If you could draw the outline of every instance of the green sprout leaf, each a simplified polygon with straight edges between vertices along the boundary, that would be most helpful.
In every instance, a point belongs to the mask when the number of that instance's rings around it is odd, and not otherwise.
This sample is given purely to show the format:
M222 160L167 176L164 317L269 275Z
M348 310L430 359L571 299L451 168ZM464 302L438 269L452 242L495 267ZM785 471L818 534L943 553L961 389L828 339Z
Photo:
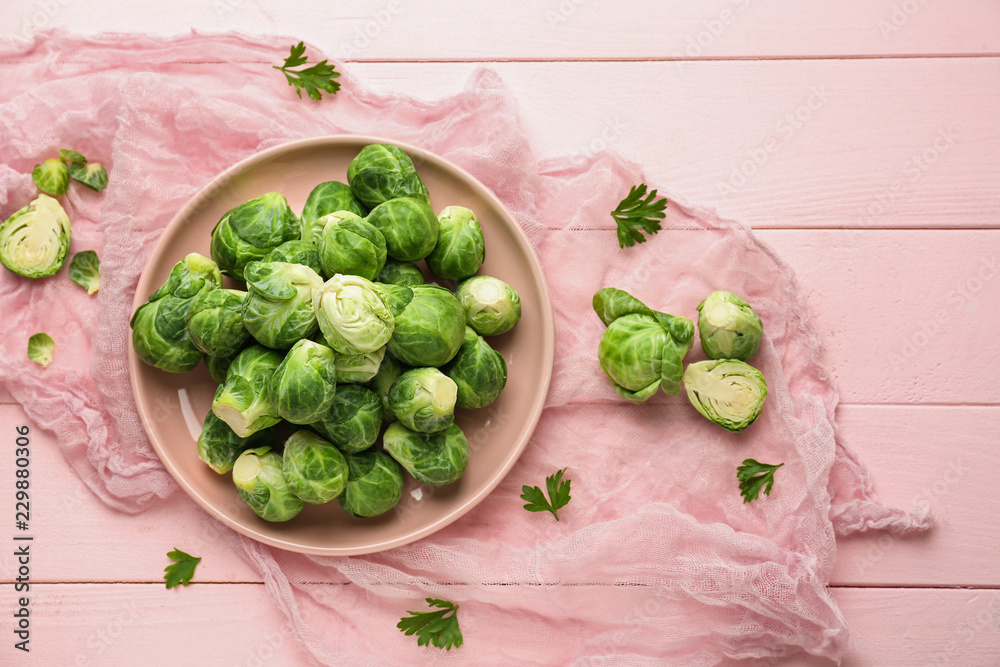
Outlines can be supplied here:
M304 54L305 50L304 43L300 41L297 45L290 47L290 56L285 59L283 66L272 66L284 73L288 84L295 87L297 95L301 98L301 92L304 88L311 99L320 100L322 96L321 90L334 95L342 87L333 79L340 78L340 73L335 71L335 67L325 59L309 67L296 70L291 68L299 67L307 63L307 58Z
M42 366L47 366L52 362L54 353L55 345L53 340L49 334L40 332L33 335L28 339L27 354L28 359L37 363Z
M438 607L438 611L407 611L411 616L402 618L396 626L408 636L418 634L418 645L423 646L430 644L449 651L452 646L459 647L463 645L463 638L457 618L458 605L451 602L427 597L426 602L432 607Z
M69 175L66 165L60 160L55 158L45 159L41 164L34 166L32 173L33 180L37 187L44 192L53 196L60 196L66 193L68 187Z
M531 487L523 485L521 498L528 502L522 507L529 512L550 511L558 522L557 510L565 506L571 500L570 489L571 480L561 481L566 469L564 468L545 478L549 499L545 498L545 493L537 486Z
M762 463L752 459L745 459L737 469L737 476L741 494L744 498L744 504L756 499L763 488L764 495L769 495L774 483L774 474L777 469L784 465L784 463L774 465Z
M657 198L657 189L652 190L647 194L647 184L641 184L637 186L632 186L629 193L611 214L618 226L617 233L620 248L630 247L637 243L642 243L646 241L645 233L651 235L661 230L661 221L665 216L666 198Z
M175 587L179 585L188 585L193 577L196 567L202 558L192 556L176 548L167 553L167 557L177 562L164 568L165 573L164 577L167 589Z
M102 191L107 186L108 180L108 175L106 169L98 162L89 163L73 162L68 165L68 173L69 177L98 192Z
M92 294L98 291L100 284L100 261L95 251L91 250L86 250L77 253L72 257L69 267L69 275L71 280L87 290L87 294Z
M77 151L70 149L60 148L59 155L60 160L66 163L87 163L87 158Z

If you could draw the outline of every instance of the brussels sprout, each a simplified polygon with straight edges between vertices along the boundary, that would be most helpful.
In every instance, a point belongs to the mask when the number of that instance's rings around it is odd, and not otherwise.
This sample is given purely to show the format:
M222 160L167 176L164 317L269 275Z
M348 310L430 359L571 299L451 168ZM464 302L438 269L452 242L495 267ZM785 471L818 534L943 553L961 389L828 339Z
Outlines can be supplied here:
M375 282L386 284L393 284L403 286L411 286L425 283L423 275L419 268L411 262L404 262L388 258L384 267L375 278Z
M66 261L71 239L71 229L69 217L56 199L43 194L13 214L0 227L0 263L13 272L28 278L40 278L52 275L59 271Z
M263 259L270 251L288 241L299 238L299 224L285 197L278 193L270 192L238 205L226 213L213 229L211 237L211 255L224 273L240 280L244 280L244 267L250 262Z
M318 248L313 244L298 239L286 242L270 251L263 259L264 262L280 262L305 265L322 277L323 271L319 259Z
M221 384L225 382L226 375L229 367L232 363L234 357L219 358L217 357L205 356L205 364L210 376L217 384Z
M332 501L344 491L348 475L348 467L345 457L336 447L310 431L302 429L292 434L285 443L283 454L283 471L290 490L301 499L308 503L320 504Z
M475 276L459 284L456 294L464 310L467 323L479 334L485 336L493 336L507 332L517 324L521 316L521 302L517 291L505 282L489 276Z
M211 260L196 253L191 253L173 267L164 285L151 295L148 301L136 310L130 321L133 345L137 356L147 364L168 372L186 372L192 370L204 355L191 341L187 326L187 316L195 297L203 290L214 290L221 287L222 279L218 266Z
M450 361L458 351L464 338L465 324L465 313L455 296L445 288L431 285L412 286L413 297L395 318L395 327L388 344L388 351L403 363L416 367L438 367Z
M438 216L440 230L437 242L433 250L426 258L427 264L431 271L440 277L452 280L463 280L472 276L479 270L485 258L485 245L482 230L474 213L470 209L460 206L448 206Z
M335 353L334 360L337 369L338 381L346 383L364 383L370 381L377 373L385 354L385 346L375 351L358 354L347 354Z
M54 341L48 333L40 332L29 337L27 348L27 358L44 367L50 365L53 359L55 347Z
M365 219L384 235L389 256L397 260L406 261L414 261L427 257L435 247L439 233L439 222L429 205L420 200L406 197L387 201L373 209Z
M383 451L374 450L365 452L344 454L348 467L348 479L343 493L338 497L338 501L344 510L356 518L374 517L385 513L394 508L401 498L404 485L404 478L402 470L397 462Z
M329 346L337 352L345 354L360 354L377 350L385 345L393 332L394 318L383 299L384 293L381 288L363 277L337 274L327 281L314 293L313 303L319 326Z
M198 457L219 475L231 471L236 460L244 450L272 445L277 439L277 425L256 432L245 438L236 435L227 424L210 411L205 418L202 431L197 441Z
M295 517L303 509L305 502L293 493L284 474L282 456L266 447L245 450L237 459L232 469L232 477L239 494L257 515L266 521L277 522L287 521Z
M455 382L435 368L414 368L403 373L391 386L388 399L390 408L397 420L409 429L425 433L440 431L453 423L457 389Z
M408 429L399 421L389 426L383 438L385 450L388 454L419 482L435 486L449 484L458 480L466 470L468 459L468 441L461 428L454 423L443 430L432 433L421 433Z
M384 302L394 317L398 317L413 298L413 291L409 286L386 283L375 283L381 290L380 294Z
M92 294L98 291L100 286L100 275L99 271L100 265L99 259L95 251L91 250L85 250L75 254L70 261L69 270L69 275L72 281L86 289L88 294Z
M326 414L311 426L344 452L359 452L371 447L378 437L382 422L382 407L381 398L374 391L359 385L345 384L339 386L334 404Z
M194 297L186 316L187 328L191 342L198 350L212 357L231 357L237 354L250 338L250 334L243 325L242 311L247 293L239 290L221 289L204 290Z
M394 421L395 417L389 405L388 395L392 385L395 381L407 368L390 355L386 353L375 376L367 383L368 387L374 391L381 397L383 408L383 420L387 423Z
M382 269L386 260L386 241L381 232L368 222L351 212L336 212L319 219L324 224L318 245L320 262L325 275L345 274L356 275L372 280Z
M238 437L245 437L280 422L281 417L269 400L267 388L268 381L275 372L282 361L281 355L260 345L253 345L240 352L235 358L228 369L224 383L217 388L212 405L212 412L220 419L226 422Z
M334 353L330 348L307 339L301 339L293 345L267 382L267 391L270 402L280 416L293 424L310 424L322 418L334 403L338 376L334 361Z
M301 229L300 236L301 240L317 245L325 223L319 223L320 219L329 214L339 211L349 211L361 217L366 215L367 211L361 203L354 195L348 185L337 181L330 181L319 184L310 192L303 209L300 221Z
M598 356L601 367L611 380L616 393L636 404L644 402L660 388L668 394L676 394L680 391L683 372L683 360L693 342L693 323L688 319L654 311L624 291L610 288L597 291L593 301L595 310L608 327L603 335L598 348Z
M503 356L495 350L471 328L466 326L464 339L459 351L453 359L441 368L442 372L454 381L457 387L457 407L471 409L487 406L497 399L505 386L507 378L507 367Z
M66 165L58 158L45 159L41 164L33 166L32 178L36 186L45 193L55 196L61 196L67 192L69 179L69 172Z
M749 362L757 352L763 333L763 326L759 317L744 299L728 291L715 291L698 305L698 327L702 348L708 356L714 359L736 359Z
M761 413L767 394L767 385L761 372L743 361L732 359L702 361L689 364L683 375L683 382L690 402L703 416L728 430L735 432L742 431L757 419Z
M108 180L108 175L106 170L100 162L86 163L73 162L68 165L68 173L69 177L91 189L100 192L107 186Z
M347 176L350 187L355 196L368 208L373 208L387 201L401 197L412 197L429 204L430 198L427 188L418 175L410 157L398 147L388 144L373 144L364 147L348 166Z
M260 344L277 349L288 349L296 342L313 334L319 328L313 305L313 294L323 284L323 280L315 271L304 265L279 262L251 262L244 268L248 291L243 310L243 325Z

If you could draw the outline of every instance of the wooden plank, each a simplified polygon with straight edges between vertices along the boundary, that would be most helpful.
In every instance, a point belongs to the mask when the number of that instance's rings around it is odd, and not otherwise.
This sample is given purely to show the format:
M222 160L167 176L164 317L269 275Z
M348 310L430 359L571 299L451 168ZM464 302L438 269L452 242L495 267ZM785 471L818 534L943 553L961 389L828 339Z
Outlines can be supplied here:
M234 30L250 33L289 33L313 43L332 57L369 60L432 59L486 60L512 58L614 58L704 58L995 53L1000 51L1000 41L994 29L1000 19L997 5L987 0L958 0L947 4L915 0L851 0L806 7L788 0L759 3L748 0L594 2L590 0L513 0L502 5L459 6L445 1L414 3L403 0L358 0L340 5L311 0L289 5L272 0L216 0L211 3L183 0L167 5L149 0L103 2L101 12L88 11L86 5L59 0L31 3L5 3L0 13L0 23L19 39L39 28L58 27L82 32L151 31L167 34L196 30L212 32Z

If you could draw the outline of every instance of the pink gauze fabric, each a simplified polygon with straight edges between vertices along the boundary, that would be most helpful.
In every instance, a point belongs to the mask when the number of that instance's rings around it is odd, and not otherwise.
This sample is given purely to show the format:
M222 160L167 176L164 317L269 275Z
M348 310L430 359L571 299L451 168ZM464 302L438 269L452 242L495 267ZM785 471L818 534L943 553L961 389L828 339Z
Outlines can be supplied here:
M5 76L0 109L0 212L5 218L36 196L30 169L65 145L107 165L112 179L103 195L75 186L63 199L73 221L73 252L94 248L102 259L102 285L97 297L87 296L65 273L34 282L0 270L0 305L7 333L0 341L0 377L35 425L55 433L69 463L99 499L124 512L139 512L177 490L144 435L131 395L126 361L132 300L137 278L166 223L194 193L223 169L263 148L305 136L344 133L370 134L418 144L462 166L491 188L512 212L539 253L553 296L558 338L553 383L538 430L515 469L483 503L446 529L410 545L375 555L341 558L310 557L267 547L224 529L232 544L259 570L295 637L321 665L445 664L710 665L733 659L764 659L803 651L837 660L846 645L846 624L826 589L835 555L835 535L876 528L901 534L929 527L928 516L885 508L875 498L865 469L840 440L834 418L838 394L819 360L820 345L789 267L745 227L671 198L663 230L645 244L620 251L608 213L634 183L647 180L640 167L608 152L586 159L536 160L518 120L517 103L493 71L477 69L459 94L431 103L371 91L344 66L341 92L320 102L297 98L274 69L295 39L198 34L168 39L129 35L89 37L52 33L1 47ZM683 396L659 396L637 407L617 398L597 364L596 349L603 327L591 309L591 295L604 285L626 289L659 310L692 317L698 302L713 289L727 288L748 298L766 323L766 336L755 362L769 381L770 395L762 418L743 434L729 434L696 413ZM423 646L394 628L407 609L421 608L426 595L457 601L466 645L450 652ZM573 499L556 522L549 515L523 512L519 488L565 466L573 480ZM745 505L736 490L735 468L747 457L785 463L770 496ZM44 370L25 359L26 339L36 331L48 331L58 344L54 363ZM688 360L701 358L697 343Z

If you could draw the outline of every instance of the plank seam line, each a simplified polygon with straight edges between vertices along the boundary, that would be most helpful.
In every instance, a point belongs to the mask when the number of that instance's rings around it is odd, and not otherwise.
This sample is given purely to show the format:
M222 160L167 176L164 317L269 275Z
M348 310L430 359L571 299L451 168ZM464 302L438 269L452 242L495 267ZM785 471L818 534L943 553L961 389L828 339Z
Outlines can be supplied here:
M978 584L974 585L952 584L847 584L831 583L826 586L832 589L936 590L977 591L1000 591L1000 584ZM504 586L545 587L645 587L647 584L621 584L610 582L541 583L533 582L500 582L471 584L466 582L416 581L412 583L452 586L482 585L496 587ZM158 581L32 581L37 585L67 586L122 585L129 586L164 585L163 579ZM190 585L233 586L245 585L264 586L266 582L260 581L192 581ZM311 582L314 586L319 584L342 586L356 585L349 582ZM2 581L0 585L13 585L13 581ZM396 585L393 581L374 585Z

